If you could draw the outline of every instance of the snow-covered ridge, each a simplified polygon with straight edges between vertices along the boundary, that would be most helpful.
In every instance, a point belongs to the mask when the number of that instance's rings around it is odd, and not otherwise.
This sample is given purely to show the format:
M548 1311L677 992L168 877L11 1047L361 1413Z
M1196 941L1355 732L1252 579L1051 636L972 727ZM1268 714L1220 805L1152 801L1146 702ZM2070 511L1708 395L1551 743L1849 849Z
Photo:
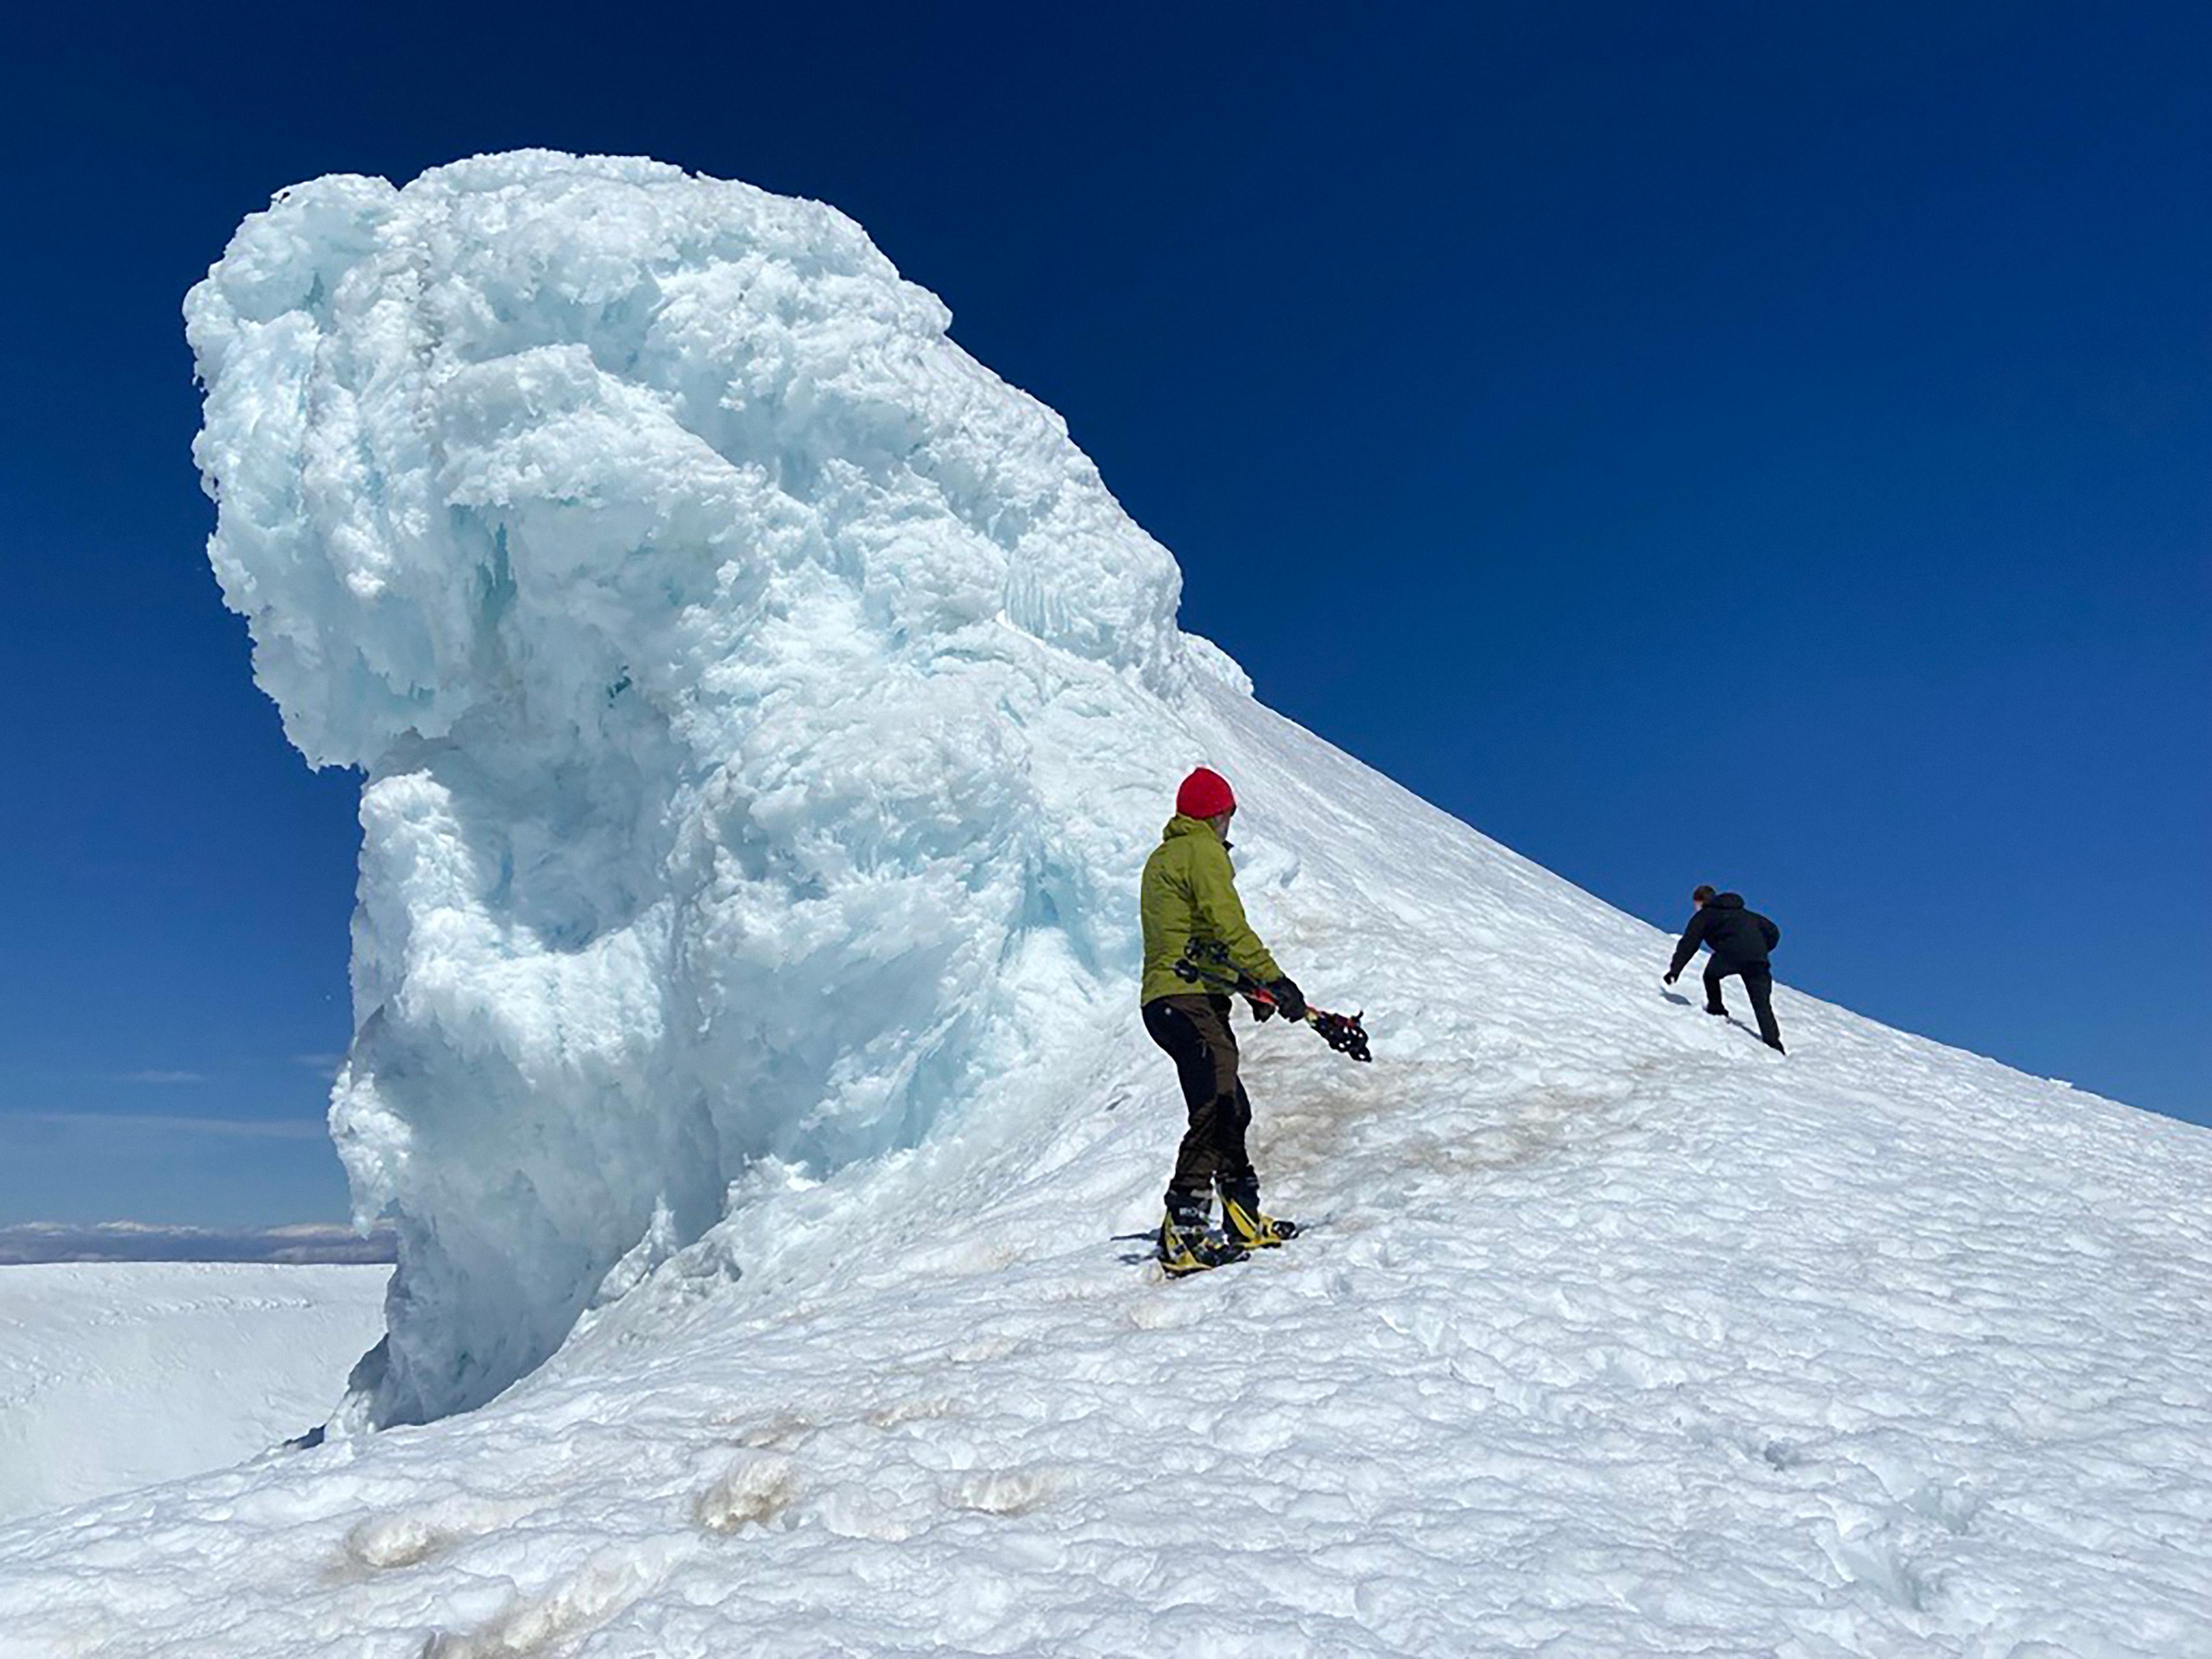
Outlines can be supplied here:
M2172 1656L2197 1653L2212 1623L2212 1138L1779 992L1789 1059L1659 988L1668 941L1486 842L1225 687L1195 694L1218 757L1246 792L1243 884L1255 919L1318 997L1364 1000L1377 1060L1355 1067L1301 1031L1244 1026L1258 1163L1279 1205L1315 1229L1273 1256L1177 1284L1148 1279L1141 1260L1182 1111L1129 1002L1030 1009L1045 1059L977 1093L923 1143L810 1182L761 1176L731 1218L590 1314L552 1360L482 1410L331 1444L0 1532L0 1649L12 1659L348 1659L365 1654L672 1659L848 1653L1345 1655Z
M950 315L835 210L650 162L531 152L465 161L406 185L338 176L298 186L246 222L185 308L207 406L196 453L221 514L209 551L228 601L250 621L257 677L309 758L366 772L353 970L356 1032L331 1115L360 1213L399 1232L389 1349L360 1378L368 1419L412 1421L480 1403L550 1353L619 1257L686 1244L724 1215L728 1188L772 1158L817 1173L917 1139L982 1078L1030 1063L1007 975L1067 1006L1119 983L1134 945L1120 890L1158 824L1158 776L1202 757L1173 711L1194 679L1174 619L1180 576L1167 554L1124 515L1053 412L996 379L945 337ZM1239 672L1204 646L1193 660L1209 682Z

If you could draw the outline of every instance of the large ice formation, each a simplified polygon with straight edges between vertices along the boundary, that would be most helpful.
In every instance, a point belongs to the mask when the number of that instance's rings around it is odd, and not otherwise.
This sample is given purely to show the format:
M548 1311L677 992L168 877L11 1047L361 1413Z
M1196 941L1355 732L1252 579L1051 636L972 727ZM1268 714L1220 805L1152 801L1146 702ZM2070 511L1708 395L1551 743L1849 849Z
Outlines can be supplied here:
M1177 568L1121 511L1054 413L1002 382L947 338L950 314L832 209L647 161L532 152L472 159L395 186L347 175L299 185L246 221L185 307L206 406L196 454L220 514L210 554L228 602L249 619L257 676L308 758L365 773L353 969L356 1033L331 1115L362 1218L389 1218L401 1241L386 1346L362 1367L356 1414L414 1421L479 1404L550 1353L626 1251L688 1243L723 1215L731 1183L769 1164L815 1173L915 1140L978 1079L1021 1066L1029 1013L1001 994L1003 969L1073 1006L1132 963L1131 918L1095 890L1126 880L1158 825L1158 776L1198 755L1173 711L1191 678L1236 672L1176 632Z

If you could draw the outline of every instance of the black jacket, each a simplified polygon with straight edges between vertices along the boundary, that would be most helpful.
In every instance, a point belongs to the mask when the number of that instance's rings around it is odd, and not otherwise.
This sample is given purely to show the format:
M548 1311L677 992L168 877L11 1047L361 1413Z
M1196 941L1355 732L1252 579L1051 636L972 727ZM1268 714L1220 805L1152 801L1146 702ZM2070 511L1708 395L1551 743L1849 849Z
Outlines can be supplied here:
M1771 920L1747 909L1740 894L1723 893L1702 905L1684 932L1670 964L1669 975L1679 974L1701 945L1709 945L1722 965L1730 968L1768 964L1770 951L1778 943L1780 930Z

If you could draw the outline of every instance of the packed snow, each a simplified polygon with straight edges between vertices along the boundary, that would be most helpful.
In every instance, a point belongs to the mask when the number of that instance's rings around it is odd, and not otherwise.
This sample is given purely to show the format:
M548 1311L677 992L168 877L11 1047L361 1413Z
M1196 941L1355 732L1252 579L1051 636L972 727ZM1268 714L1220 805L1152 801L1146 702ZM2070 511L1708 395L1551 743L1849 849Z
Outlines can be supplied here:
M214 559L295 742L365 770L356 1045L332 1111L362 1213L398 1230L391 1341L325 1445L0 1532L0 1651L39 1656L1096 1654L2168 1655L2204 1650L2212 1620L2212 1138L1778 990L1788 1059L1659 985L1670 937L1577 890L1261 708L1233 664L1174 629L1175 568L1118 510L1055 419L951 345L945 315L832 211L643 163L529 154L476 160L411 183L321 179L247 222L190 308L209 404L200 457L222 502ZM1376 1063L1355 1066L1300 1029L1245 1028L1255 1154L1273 1208L1312 1226L1280 1252L1173 1284L1145 1261L1182 1109L1135 1009L1135 875L1194 761L1236 783L1240 883L1255 926L1318 1004L1365 1011Z
M160 1262L80 1263L0 1267L0 1521L222 1468L264 1452L321 1423L342 1396L349 1368L380 1330L387 1267Z

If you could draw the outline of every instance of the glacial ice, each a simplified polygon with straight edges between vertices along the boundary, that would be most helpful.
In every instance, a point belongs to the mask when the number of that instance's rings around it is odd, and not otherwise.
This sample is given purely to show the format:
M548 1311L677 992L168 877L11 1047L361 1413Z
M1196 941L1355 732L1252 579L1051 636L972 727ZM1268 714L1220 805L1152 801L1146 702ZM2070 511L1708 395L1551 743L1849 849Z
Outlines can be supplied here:
M1029 994L1072 1006L1121 990L1136 950L1127 905L1097 900L1134 872L1162 818L1158 781L1205 756L1178 711L1195 683L1237 685L1241 671L1175 627L1180 575L1169 555L1126 516L1053 411L1002 382L949 339L950 314L832 209L647 161L528 152L467 160L404 185L341 175L297 186L245 222L185 307L206 408L195 454L220 513L209 553L228 603L250 623L256 676L308 759L364 773L352 973L356 1033L331 1113L359 1214L398 1231L387 1344L357 1375L355 1420L415 1422L481 1404L551 1352L624 1255L653 1235L656 1255L696 1239L725 1213L730 1186L764 1163L816 1175L919 1139L975 1084L1024 1066Z

